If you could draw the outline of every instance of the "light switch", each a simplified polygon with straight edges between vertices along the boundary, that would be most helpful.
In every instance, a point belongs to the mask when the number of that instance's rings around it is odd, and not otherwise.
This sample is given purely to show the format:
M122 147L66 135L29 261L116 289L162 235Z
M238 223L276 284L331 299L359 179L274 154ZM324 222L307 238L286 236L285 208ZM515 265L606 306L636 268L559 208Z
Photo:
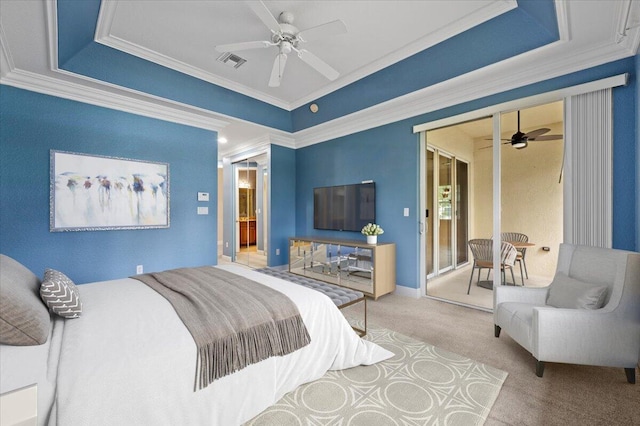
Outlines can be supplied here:
M198 201L209 201L209 193L207 192L198 192L197 195Z
M208 215L208 207L197 207L197 214L200 215Z
M407 217L409 216L409 208L404 208L404 216Z

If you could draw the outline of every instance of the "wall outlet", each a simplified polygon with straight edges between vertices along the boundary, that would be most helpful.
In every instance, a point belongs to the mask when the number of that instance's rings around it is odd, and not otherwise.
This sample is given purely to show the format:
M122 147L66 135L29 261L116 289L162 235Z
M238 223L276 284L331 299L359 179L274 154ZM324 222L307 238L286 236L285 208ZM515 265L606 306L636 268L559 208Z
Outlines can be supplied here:
M409 215L409 208L404 208L404 209L403 213L404 217L408 217Z
M143 272L143 265L137 265L136 268L136 274L142 274Z
M225 248L228 248L229 245L228 242L225 242Z
M197 214L200 215L207 215L209 214L208 209L208 207L199 207L201 206L197 207Z
M276 255L279 256L280 254L280 250L278 247L276 250Z

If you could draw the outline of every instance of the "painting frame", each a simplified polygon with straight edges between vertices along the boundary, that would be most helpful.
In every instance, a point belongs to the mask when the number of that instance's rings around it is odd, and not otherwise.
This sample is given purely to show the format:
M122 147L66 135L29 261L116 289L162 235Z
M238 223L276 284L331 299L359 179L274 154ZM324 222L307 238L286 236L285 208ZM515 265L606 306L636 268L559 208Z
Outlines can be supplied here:
M170 227L170 184L169 163L65 151L50 149L50 232L120 230L151 229L162 229Z

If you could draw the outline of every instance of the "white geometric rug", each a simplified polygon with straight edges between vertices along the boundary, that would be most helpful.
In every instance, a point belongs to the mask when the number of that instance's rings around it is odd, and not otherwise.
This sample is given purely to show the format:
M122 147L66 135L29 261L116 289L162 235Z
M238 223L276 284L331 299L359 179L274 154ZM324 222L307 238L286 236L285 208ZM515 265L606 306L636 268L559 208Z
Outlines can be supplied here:
M507 376L505 372L386 329L369 326L366 338L395 353L394 358L369 366L362 366L340 371L330 371L317 381L304 385L284 396L280 401L245 424L253 426L294 425L352 426L421 425L483 425Z

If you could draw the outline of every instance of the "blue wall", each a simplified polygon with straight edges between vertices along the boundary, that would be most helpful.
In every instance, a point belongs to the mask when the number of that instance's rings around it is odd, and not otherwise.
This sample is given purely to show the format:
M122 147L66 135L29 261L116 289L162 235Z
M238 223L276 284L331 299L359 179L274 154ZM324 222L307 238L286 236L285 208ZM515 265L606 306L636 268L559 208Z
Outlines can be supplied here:
M296 210L295 202L296 196L296 171L298 167L296 160L296 150L275 145L271 145L269 152L269 175L270 212L268 219L268 266L275 266L287 264L289 260L288 256L289 238L295 236ZM279 255L275 253L279 249Z
M26 91L3 85L0 106L0 251L28 266L37 276L42 276L45 268L59 269L77 283L111 279L134 275L138 264L142 264L147 272L186 266L193 266L217 263L217 210L214 205L217 198L217 134L213 132ZM50 149L170 163L171 224L169 229L68 232L49 232L49 161ZM197 191L210 192L209 216L196 216Z
M373 180L376 185L376 221L386 232L378 237L379 242L396 242L397 273L397 284L415 286L418 263L418 249L417 226L419 149L418 136L411 133L411 127L406 121L402 121L319 144L296 150L296 235L305 236L319 236L344 239L365 240L364 236L358 232L313 230L313 187L360 183L364 180ZM409 217L403 217L403 210L407 206L410 212Z
M360 182L372 178L376 183L377 221L386 231L378 240L397 243L397 284L413 288L419 288L418 230L416 213L419 200L418 137L411 133L414 125L429 122L500 103L624 73L629 73L629 85L613 89L614 107L613 246L620 249L637 250L638 220L638 181L636 125L638 121L637 103L638 99L636 78L637 58L630 58L451 107L297 150L296 234L345 238L364 238L357 233L313 230L313 187ZM402 217L403 207L410 207L410 217Z

